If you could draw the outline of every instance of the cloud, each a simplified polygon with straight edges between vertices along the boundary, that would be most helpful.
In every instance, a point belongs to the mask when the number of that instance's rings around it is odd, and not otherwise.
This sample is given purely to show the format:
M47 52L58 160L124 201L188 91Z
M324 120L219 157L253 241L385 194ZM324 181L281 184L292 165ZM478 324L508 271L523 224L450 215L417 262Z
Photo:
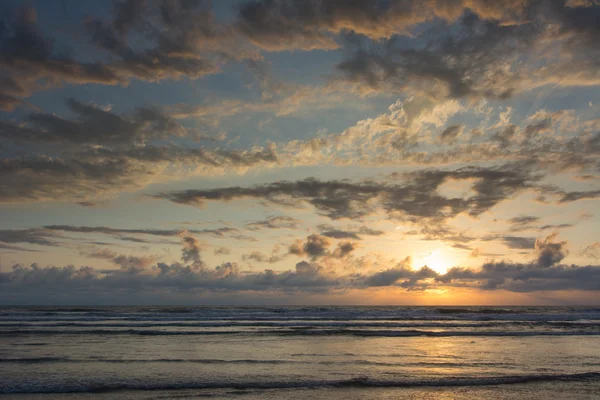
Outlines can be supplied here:
M322 258L326 258L341 259L351 254L358 246L355 242L345 241L338 242L333 250L329 250L332 243L330 239L324 235L312 234L307 237L305 241L301 240L296 240L288 249L289 254L310 257L313 261Z
M595 242L585 247L580 251L580 255L581 255L588 258L595 259L600 259L600 242Z
M231 250L229 248L225 247L217 247L216 249L215 247L214 254L217 255L227 255L231 254Z
M566 248L567 243L566 241L560 242L552 242L558 234L554 233L543 240L536 240L535 245L535 249L538 254L537 262L542 267L549 267L558 263L564 259L567 256L568 252Z
M38 143L43 142L67 144L89 144L108 145L141 143L153 139L183 137L202 139L204 137L187 129L159 109L144 107L138 108L130 115L121 116L93 104L84 104L72 98L67 100L67 105L75 117L71 119L62 118L54 114L36 113L31 114L22 122L17 124L5 122L0 123L0 137L18 142L31 142Z
M595 199L600 197L600 190L594 190L592 191L581 191L565 192L562 197L559 201L562 203L570 202L587 199Z
M320 230L320 234L327 237L335 239L346 239L361 240L363 236L380 236L385 234L385 232L380 230L373 229L366 226L354 227L350 226L342 229L339 229L331 225L325 224L320 224L316 227Z
M98 226L83 226L61 225L48 225L43 228L49 231L58 231L74 233L101 234L112 235L121 238L125 235L145 235L167 237L177 237L187 232L193 234L202 235L204 234L219 238L229 234L235 234L239 233L239 229L228 227L222 227L214 229L143 229L117 228Z
M43 229L34 228L32 229L0 230L0 243L11 244L21 243L26 244L48 246L55 246L60 244L56 240L58 235Z
M508 248L513 249L530 249L528 250L534 249L537 241L535 238L526 237L512 236L504 236L499 238L503 241ZM495 238L491 240L495 240Z
M181 234L183 245L181 258L184 263L191 263L195 266L203 266L204 264L201 258L200 254L201 246L197 239L192 236L185 234Z
M327 254L328 249L331 243L328 238L317 234L313 234L308 236L304 242L300 240L297 241L289 247L289 253L292 254L302 256L308 256L314 259Z
M352 253L358 247L356 243L345 241L337 244L337 248L331 253L331 256L335 258L343 258Z
M437 18L452 22L464 12L467 8L485 18L508 20L512 13L518 13L522 1L504 1L497 5L482 1L458 1L451 4L440 0L417 1L397 1L375 2L364 0L355 1L331 0L324 2L313 0L300 1L284 0L269 1L265 0L251 0L240 5L236 28L254 44L270 51L323 49L330 50L340 47L340 43L333 35L345 32L353 32L376 40L390 37L397 34L408 35L414 26Z
M488 210L500 202L526 189L537 189L536 182L542 177L534 172L526 165L505 165L489 168L471 166L452 171L438 170L422 170L406 174L408 183L401 185L395 185L371 181L356 183L345 181L322 181L312 178L294 182L284 181L246 188L232 187L207 190L190 190L160 193L153 196L157 198L164 198L180 204L201 206L204 201L228 201L244 198L254 198L289 206L303 200L313 205L318 211L332 219L348 218L353 219L362 217L371 213L378 207L390 213L404 213L410 216L420 217L441 218L453 216L463 212L476 216ZM472 190L476 193L468 198L449 198L441 195L435 190L448 179L475 179Z
M0 188L0 202L61 200L97 202L122 191L138 189L152 183L183 177L192 173L205 174L222 173L226 171L241 171L253 166L275 164L278 160L275 147L240 150L228 150L222 149L208 150L204 148L181 148L171 145L159 146L145 145L126 149L113 149L98 147L83 150L74 154L67 154L63 157L52 156L31 155L20 158L5 158L0 161L0 172L4 176Z
M85 255L89 257L109 260L120 267L122 270L126 270L133 273L141 271L153 265L156 261L156 256L135 256L118 254L108 249L103 249L94 251Z
M22 103L19 97L26 97L34 91L66 83L81 84L125 85L133 78L148 81L186 78L195 79L218 72L225 62L236 59L259 58L257 53L232 36L232 29L218 24L215 20L209 3L205 1L183 1L163 0L150 2L135 0L116 2L111 18L104 20L91 16L84 21L85 32L78 32L95 51L96 60L86 61L77 60L74 53L66 53L63 48L58 50L54 38L44 36L38 26L36 9L29 7L22 7L7 13L3 22L4 32L0 38L0 65L11 74L6 78L10 85L3 85L0 94L0 105L7 111ZM88 55L93 53L87 48Z
M539 222L541 218L534 216L520 216L518 217L514 217L508 220L508 222L511 226L510 231L520 231L530 229L534 223ZM541 231L544 228L540 228Z
M450 125L442 131L440 135L440 139L441 143L446 144L454 144L462 133L465 125Z
M518 217L510 218L509 223L513 225L528 225L532 223L538 222L541 218L534 216L522 216Z
M298 220L291 217L285 216L278 216L274 217L270 217L265 220L261 221L256 221L245 225L245 228L252 231L257 231L263 229L280 229L284 228L289 229L293 229L297 228Z
M597 39L596 16L600 14L600 5L594 3L573 7L561 1L498 1L490 8L490 2L478 1L459 1L451 4L438 2L387 2L391 10L400 4L415 11L421 18L407 18L411 27L420 22L429 21L435 16L439 20L430 22L435 28L417 31L415 41L399 40L388 32L380 45L358 46L356 51L337 66L344 79L357 84L365 92L374 91L399 93L408 91L419 92L435 98L480 98L505 99L518 92L545 85L577 86L596 85L600 82L597 70L597 50L592 43ZM382 22L394 14L388 12L385 17L373 16L378 23L371 26L387 26ZM541 122L537 128L533 126L527 133L533 136L545 129Z
M346 273L345 269L333 270L313 262L301 261L292 270L276 271L269 269L256 272L242 272L237 263L225 262L211 268L200 260L200 243L190 235L182 235L182 258L186 264L176 263L158 263L149 267L150 258L120 255L107 249L94 252L90 256L110 260L122 268L114 270L98 270L88 266L80 267L40 267L37 263L27 267L18 264L13 266L12 271L2 273L3 290L0 296L43 294L50 297L60 292L63 298L74 299L84 293L88 302L117 291L134 296L149 292L180 293L254 292L271 295L277 292L300 293L334 293L351 289L365 289L371 287L391 287L408 290L422 290L458 287L486 290L504 290L516 292L527 292L561 290L600 291L600 266L582 266L557 264L565 253L565 243L555 243L552 236L540 241L536 246L539 255L532 263L487 262L478 269L454 267L443 275L426 266L419 269L412 269L410 256L400 262L390 261L390 267L374 271L363 270ZM305 253L322 254L324 250L320 239L308 237ZM341 242L334 253L345 250L347 243ZM350 264L361 260L348 258Z
M286 258L292 252L286 253L281 253L281 246L276 245L269 256L258 251L254 251L248 254L244 254L242 257L242 260L247 261L254 261L262 263L276 263Z

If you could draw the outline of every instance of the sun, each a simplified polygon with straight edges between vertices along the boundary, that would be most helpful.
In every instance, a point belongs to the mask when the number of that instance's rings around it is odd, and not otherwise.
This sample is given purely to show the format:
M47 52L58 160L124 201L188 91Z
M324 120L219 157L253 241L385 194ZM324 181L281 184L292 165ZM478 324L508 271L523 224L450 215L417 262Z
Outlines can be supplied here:
M431 252L422 258L422 263L440 274L446 273L453 265L453 258L448 254L440 249L436 249Z

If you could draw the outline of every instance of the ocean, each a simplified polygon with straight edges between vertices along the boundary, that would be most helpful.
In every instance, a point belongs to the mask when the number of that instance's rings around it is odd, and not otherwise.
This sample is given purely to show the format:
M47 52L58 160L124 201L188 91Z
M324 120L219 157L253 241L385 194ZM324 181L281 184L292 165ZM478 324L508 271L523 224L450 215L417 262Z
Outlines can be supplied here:
M421 399L585 399L600 398L600 309L580 307L145 307L0 307L0 397L8 399L282 399Z

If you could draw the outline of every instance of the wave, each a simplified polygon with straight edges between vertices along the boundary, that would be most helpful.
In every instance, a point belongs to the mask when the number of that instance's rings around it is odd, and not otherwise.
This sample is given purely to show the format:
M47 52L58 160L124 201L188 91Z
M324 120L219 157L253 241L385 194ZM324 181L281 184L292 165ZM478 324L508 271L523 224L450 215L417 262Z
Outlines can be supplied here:
M189 321L243 320L262 321L270 321L284 318L288 320L335 320L339 321L358 320L394 320L399 321L422 320L472 320L476 321L499 320L532 321L548 321L552 320L569 321L582 319L600 321L600 309L591 307L282 307L145 307L0 307L0 321L29 321L36 322L56 320L71 321L97 321L101 320L134 321L170 321L174 320Z
M206 364L308 364L308 361L288 360L278 360L242 359L235 359L231 360L219 359L192 359L170 358L148 359L116 359L96 357L92 357L88 359L76 359L65 357L40 357L38 358L8 358L0 359L0 364L5 363L27 364L40 363L115 363L119 364L140 363L183 363Z
M361 359L347 360L332 360L324 361L273 359L195 359L173 358L143 359L131 359L113 358L91 357L87 359L76 359L65 357L41 357L37 358L8 358L0 359L0 363L17 364L58 363L112 363L116 364L175 363L206 364L262 364L269 365L292 364L308 364L329 365L333 366L338 365L364 365L398 367L425 367L450 368L506 367L513 365L511 364L496 362L492 363L482 362L474 362L474 363L462 362L386 362ZM588 363L587 366L598 366L598 363Z
M335 327L350 328L355 327L374 328L378 327L385 328L415 328L424 327L447 328L482 328L525 325L530 326L538 326L581 327L600 327L600 322L558 321L491 321L469 322L421 321L400 322L388 321L381 321L377 322L367 321L275 321L268 322L262 321L235 321L213 322L208 321L186 322L113 322L78 322L52 322L41 324L17 322L4 323L0 322L0 328L44 328L67 327L90 328L142 328L155 327L208 328L231 327L255 327L320 328Z
M102 393L129 390L149 390L219 389L247 390L304 388L343 387L370 388L376 387L399 388L424 387L462 387L520 384L542 382L565 381L600 381L600 372L587 372L574 374L549 374L515 375L488 377L453 377L422 379L388 380L375 379L368 377L360 377L342 380L323 380L252 382L231 382L227 381L219 382L141 382L137 381L101 382L96 381L84 382L59 382L48 384L30 382L22 385L11 383L0 384L0 393Z
M34 329L30 330L22 329L0 330L0 336L41 335L129 335L152 336L185 336L226 335L259 336L271 335L276 336L339 336L380 337L509 337L536 336L600 336L600 330L580 330L560 331L556 330L518 331L449 331L407 330L374 330L352 329L315 329L311 327L302 327L301 329L259 330L254 331L250 330L190 330L124 329L120 330L106 329L57 330L43 329Z

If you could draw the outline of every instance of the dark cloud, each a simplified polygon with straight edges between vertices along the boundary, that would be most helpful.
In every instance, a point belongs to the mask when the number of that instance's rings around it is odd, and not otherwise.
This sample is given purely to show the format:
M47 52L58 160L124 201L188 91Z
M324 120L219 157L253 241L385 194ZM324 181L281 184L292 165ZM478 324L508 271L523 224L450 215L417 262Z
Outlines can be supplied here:
M90 253L84 254L90 257L109 260L123 270L129 271L131 273L137 273L153 265L156 261L156 257L152 256L135 256L118 254L108 249L103 249L101 250L97 250Z
M513 13L518 13L521 1L505 1L494 4L487 1L457 1L450 4L441 0L411 1L388 1L376 2L365 0L329 0L325 2L316 0L297 1L293 0L251 0L240 5L237 26L238 30L255 44L265 49L273 51L289 50L334 49L340 46L333 35L342 32L353 32L374 39L388 38L398 34L407 34L415 25L438 18L452 22L464 12L467 8L485 18L503 19L508 17Z
M336 258L343 258L352 253L358 247L356 243L345 241L346 242L341 242L337 244L337 248L331 253L332 256Z
M204 201L227 201L243 198L256 198L279 204L290 205L290 201L304 200L331 219L348 218L355 219L373 212L374 203L390 213L401 212L411 216L443 218L465 212L475 216L488 210L498 203L523 190L537 188L535 182L541 179L541 175L533 173L528 165L514 165L490 168L476 167L467 167L452 171L436 170L423 170L407 174L408 183L404 185L393 185L371 181L356 183L345 181L321 181L311 178L302 181L290 182L285 181L247 188L235 187L207 190L190 190L156 194L155 198L165 198L179 204L202 205ZM476 179L473 188L475 194L468 198L448 198L437 193L436 189L448 179Z
M590 199L595 199L600 197L600 190L594 190L592 191L579 191L567 192L563 193L562 197L559 201L562 203L571 202L579 200Z
M140 188L152 182L168 178L162 174L169 167L178 167L180 171L194 171L207 174L217 171L241 169L253 166L276 163L278 158L274 147L248 150L226 150L222 149L208 150L204 148L181 148L170 145L164 146L147 146L116 150L99 147L95 147L61 157L33 155L17 158L5 158L0 160L0 173L4 176L0 186L0 202L56 200L89 201L97 202L100 198L113 195L123 190ZM169 173L169 179L173 179L173 175Z
M263 229L279 229L283 228L292 229L296 228L299 221L291 217L285 216L277 216L275 217L270 217L265 220L261 221L256 221L245 225L245 228L249 230L255 231Z
M304 242L300 240L297 241L289 247L289 253L292 254L302 256L308 256L314 259L327 254L331 241L326 237L317 234L313 234L308 236Z
M548 118L533 124L527 125L523 132L525 142L529 142L529 141L534 139L542 133L548 132L552 126L552 119Z
M200 255L201 246L197 239L192 236L182 234L182 239L183 245L181 258L184 263L190 263L195 266L200 266L204 265Z
M539 227L539 230L558 229L569 228L575 226L574 224L564 223L562 224L552 224L544 225Z
M538 255L537 263L541 267L549 267L558 263L564 259L567 256L568 252L566 248L567 241L559 242L552 241L556 238L557 234L555 233L542 240L536 240L535 245L535 249Z
M149 81L185 78L195 79L217 72L223 63L231 59L256 58L257 54L238 45L231 33L231 29L216 23L210 5L207 1L168 0L152 1L133 1L115 2L112 18L104 20L89 16L84 22L85 32L90 45L111 55L107 61L103 56L95 61L84 62L77 59L75 55L56 48L53 38L44 36L38 27L36 10L30 7L22 7L14 12L9 12L2 23L3 31L0 37L0 66L11 73L8 78L12 84L3 86L0 92L0 103L4 109L12 109L21 102L18 97L27 96L33 91L65 83L80 84L126 84L133 78Z
M76 84L91 83L108 84L112 85L127 82L115 69L100 62L79 62L67 55L58 55L54 48L53 39L44 37L38 28L36 11L29 7L22 7L13 14L4 15L6 19L2 22L3 31L0 36L0 66L12 74L6 79L12 84L2 87L1 91L5 93L3 98L15 96L27 96L34 90L57 83L64 82ZM18 102L5 103L5 108L11 109Z
M327 237L335 239L348 239L361 240L363 236L380 236L386 233L384 231L372 229L365 226L361 226L358 228L352 228L338 229L333 226L325 224L321 224L316 227L320 230L320 234Z
M321 235L331 238L338 239L349 239L360 240L361 238L357 233L353 232L336 229L333 229L329 230L325 230L321 231Z
M131 115L121 116L93 104L84 104L74 99L69 99L66 104L76 117L69 119L62 118L54 114L35 113L29 115L25 121L28 125L0 122L0 138L10 139L19 142L46 142L82 144L96 144L105 145L141 143L148 140L160 138L192 136L196 135L157 108L138 108ZM196 138L201 139L202 135L197 134Z
M35 229L0 230L0 243L7 244L14 244L19 243L35 245L54 246L60 243L57 241L58 235L44 229L33 228Z
M200 235L207 234L216 237L223 237L228 234L235 234L239 232L237 229L229 227L223 227L215 229L158 229L138 229L116 228L97 226L96 227L90 226L53 225L48 225L43 228L52 231L58 231L76 233L103 234L119 236L126 234L132 234L158 236L169 237L174 236L179 236L187 232Z
M499 239L503 241L508 248L513 249L523 249L530 250L534 249L536 242L536 238L513 236L504 236L492 239L492 240Z
M431 278L435 278L439 275L427 266L425 266L418 270L413 270L407 262L403 262L393 268L375 273L373 275L365 277L362 284L368 287L395 286L398 286L406 288L412 288L420 285L420 282ZM402 279L402 282L397 282Z
M450 125L442 131L440 135L440 139L441 143L446 144L453 144L457 141L458 137L462 134L464 127L463 125Z
M337 66L345 79L358 84L366 91L402 92L408 90L424 91L430 96L437 98L482 98L505 99L517 92L548 84L557 84L565 86L595 85L597 81L598 51L593 41L598 38L596 20L600 13L600 5L592 2L574 8L566 1L543 0L495 1L494 3L482 1L460 1L449 3L398 1L385 2L392 8L401 4L416 11L421 18L406 18L410 27L435 15L439 19L433 28L420 30L417 41L407 41L392 37L379 46L360 46L356 52ZM548 128L543 121L525 130L526 141ZM380 23L393 15L388 13L386 17L376 16L376 20ZM538 68L542 61L548 68ZM549 53L549 41L553 51ZM451 29L444 23L451 23Z
M241 258L245 261L253 261L263 263L276 263L286 258L290 253L282 253L280 245L276 245L269 256L258 251L254 251L248 254L244 254Z
M319 258L343 258L349 255L358 247L357 244L349 241L344 241L337 243L334 249L330 251L331 240L324 235L312 234L307 237L306 240L296 240L293 244L289 246L288 252L293 255L310 257L313 261Z
M215 247L214 254L217 255L227 255L231 254L231 250L229 248L225 247L217 247L216 249Z
M580 255L584 256L585 257L598 260L599 258L600 260L600 242L595 242L585 247L580 251Z
M527 292L557 290L579 290L600 291L600 266L558 265L565 253L565 243L555 243L553 235L537 243L538 256L532 263L489 262L482 265L480 269L454 267L444 274L439 274L427 266L413 270L410 257L400 262L393 262L391 267L374 272L339 274L314 262L300 261L293 270L278 272L269 269L259 272L242 272L237 263L225 262L213 268L207 266L200 260L200 243L190 235L182 235L183 246L182 258L188 265L177 263L170 264L160 263L150 266L148 257L123 256L109 250L98 250L89 256L110 260L121 268L114 270L98 270L91 267L40 267L37 263L27 267L18 264L13 266L12 271L2 273L3 290L0 296L8 296L41 293L47 296L58 293L69 298L84 293L91 302L98 296L116 291L128 293L132 295L159 290L169 293L228 292L248 292L268 293L279 292L330 293L351 289L363 289L371 287L394 287L409 290L424 290L430 288L462 287L489 290L505 290L517 292ZM321 243L321 239L309 237L306 242L311 253L322 254L322 250L316 250L315 243ZM340 243L337 249L343 252L354 246L347 243Z
M519 217L515 217L510 219L509 222L510 223L514 225L528 225L539 221L540 219L539 217L531 216L521 216Z

